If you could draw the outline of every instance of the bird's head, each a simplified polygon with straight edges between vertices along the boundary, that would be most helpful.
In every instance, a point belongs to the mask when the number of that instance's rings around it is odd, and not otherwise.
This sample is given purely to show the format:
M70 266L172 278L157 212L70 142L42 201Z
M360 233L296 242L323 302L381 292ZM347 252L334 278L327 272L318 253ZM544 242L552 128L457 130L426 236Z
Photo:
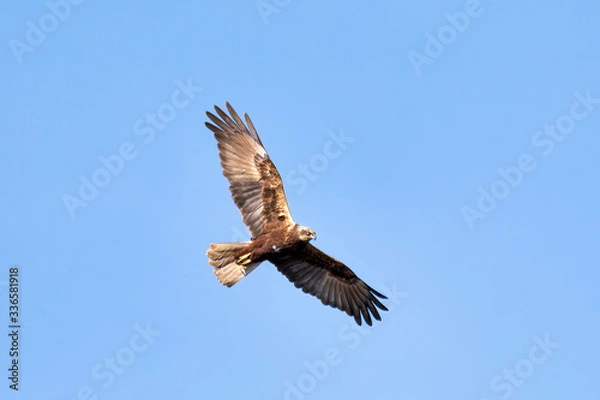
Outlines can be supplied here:
M298 231L299 235L298 236L299 240L307 242L313 239L317 240L316 239L316 233L311 229L307 227L302 226L298 226Z

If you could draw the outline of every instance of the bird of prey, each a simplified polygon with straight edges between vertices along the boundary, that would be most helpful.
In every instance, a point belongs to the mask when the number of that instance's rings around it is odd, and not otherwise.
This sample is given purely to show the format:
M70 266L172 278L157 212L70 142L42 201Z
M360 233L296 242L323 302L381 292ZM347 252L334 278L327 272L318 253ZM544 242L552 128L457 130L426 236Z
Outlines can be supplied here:
M266 151L249 116L245 114L245 124L230 104L226 103L229 115L215 105L217 116L209 112L205 113L212 122L206 122L206 127L213 132L218 144L219 153L224 176L229 180L232 198L242 214L243 221L250 231L251 240L246 242L211 244L206 254L217 278L222 284L231 287L255 269L264 261L269 261L298 288L320 299L322 303L341 310L353 317L359 326L363 318L368 325L372 325L372 317L381 321L378 309L388 310L377 298L388 298L369 286L344 264L321 251L308 242L317 236L312 229L295 223L289 211L281 177Z

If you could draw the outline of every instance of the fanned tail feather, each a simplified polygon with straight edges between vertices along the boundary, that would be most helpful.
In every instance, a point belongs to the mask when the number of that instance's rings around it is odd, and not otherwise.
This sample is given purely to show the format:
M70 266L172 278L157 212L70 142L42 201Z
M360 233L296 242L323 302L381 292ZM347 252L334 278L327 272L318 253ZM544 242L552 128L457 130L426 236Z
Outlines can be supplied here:
M245 265L239 264L235 255L252 242L238 242L236 243L212 243L206 254L209 259L209 264L215 268L214 272L218 280L224 285L230 287L237 283L258 266L261 262L249 263Z

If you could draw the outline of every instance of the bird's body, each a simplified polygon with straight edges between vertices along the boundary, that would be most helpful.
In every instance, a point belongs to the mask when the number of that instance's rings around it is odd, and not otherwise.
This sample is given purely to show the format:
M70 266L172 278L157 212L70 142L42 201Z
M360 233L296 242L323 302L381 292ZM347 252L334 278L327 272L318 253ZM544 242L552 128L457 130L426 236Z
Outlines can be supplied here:
M211 244L207 254L218 280L225 285L231 287L245 277L264 261L269 261L297 287L317 297L325 304L339 309L354 317L359 326L363 318L371 326L371 314L375 319L381 320L377 309L388 310L376 297L386 298L364 283L343 263L327 255L308 242L317 237L313 230L294 222L289 211L280 175L267 153L249 117L245 115L246 125L228 103L227 105L230 116L215 106L218 117L208 111L207 115L214 124L206 122L206 126L213 132L217 140L224 175L229 180L232 197L242 214L243 219L251 234L251 240L246 242Z
M295 247L300 246L306 243L299 240L298 225L279 230L269 231L260 235L256 238L252 238L251 242L241 242L246 244L237 250L233 255L236 260L243 265L255 262L260 262L265 261L283 251L288 251Z

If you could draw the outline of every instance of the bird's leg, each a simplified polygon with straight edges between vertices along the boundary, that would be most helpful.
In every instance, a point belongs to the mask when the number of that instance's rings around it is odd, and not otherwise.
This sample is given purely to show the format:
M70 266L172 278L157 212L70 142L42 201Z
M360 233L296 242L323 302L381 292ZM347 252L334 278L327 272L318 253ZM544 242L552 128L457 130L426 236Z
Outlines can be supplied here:
M248 253L238 257L237 263L241 265L247 265L252 262L251 257L251 253Z

